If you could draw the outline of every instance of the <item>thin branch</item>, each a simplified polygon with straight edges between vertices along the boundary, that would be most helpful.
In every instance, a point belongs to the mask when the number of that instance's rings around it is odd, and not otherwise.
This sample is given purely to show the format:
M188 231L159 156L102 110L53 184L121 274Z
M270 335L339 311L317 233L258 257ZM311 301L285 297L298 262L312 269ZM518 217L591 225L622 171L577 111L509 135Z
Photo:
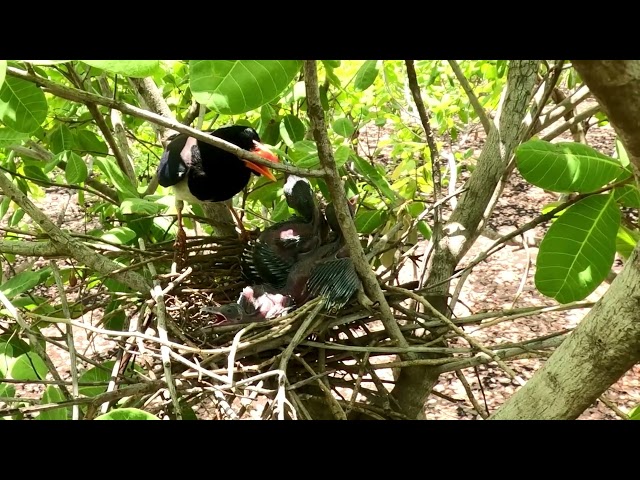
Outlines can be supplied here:
M145 278L137 273L128 271L120 273L114 273L120 266L104 257L93 252L90 248L75 240L67 233L58 228L47 216L32 203L30 199L17 188L6 175L0 173L0 189L29 215L50 238L58 248L67 255L87 265L99 273L106 276L113 275L113 278L123 283L135 291L142 294L148 294L150 286Z
M72 325L67 324L66 329L67 345L69 350L70 364L70 368L72 379L72 399L78 398L79 394L78 379L77 358ZM55 261L51 260L50 263L58 290L64 315L67 319L71 319L71 315L66 294L58 266ZM72 420L79 420L79 409L77 405L74 405L72 411Z
M542 136L542 140L548 141L552 140L572 127L578 124L584 120L594 115L600 111L601 107L597 105L577 115L570 120L565 122L554 130L543 137Z
M310 119L314 137L318 147L319 158L326 171L326 182L331 194L340 226L356 270L363 283L365 291L374 302L378 302L381 315L381 320L390 336L400 347L407 347L408 344L397 323L363 251L353 217L348 209L348 205L342 181L338 173L331 146L328 139L323 110L320 100L317 73L316 60L306 60L304 66L305 79L308 107L308 114Z
M7 67L7 75L34 83L41 86L43 90L59 97L85 104L94 103L116 109L126 114L146 120L150 122L188 135L203 142L216 146L241 158L270 168L274 170L307 177L322 177L326 173L321 170L313 170L295 167L281 163L273 163L255 154L223 140L182 124L176 121L120 101L105 97L78 89L64 86L47 79L13 67Z
M458 64L455 60L448 60L449 63L452 69L463 89L467 95L472 106L476 114L479 118L483 126L485 133L488 133L491 127L491 122L485 111L479 101L467 79L464 75Z

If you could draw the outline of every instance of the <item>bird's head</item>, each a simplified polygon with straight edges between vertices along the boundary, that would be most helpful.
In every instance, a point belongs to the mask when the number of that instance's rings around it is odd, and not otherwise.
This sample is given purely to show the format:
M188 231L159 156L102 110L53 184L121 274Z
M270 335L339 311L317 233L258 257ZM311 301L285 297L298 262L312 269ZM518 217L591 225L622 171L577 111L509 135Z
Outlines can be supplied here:
M204 313L208 313L214 315L214 325L223 325L239 323L244 319L244 313L242 307L236 303L229 303L216 307L204 307L200 310Z
M265 145L260 142L260 138L257 132L253 128L242 125L234 125L220 128L211 133L212 135L234 144L243 149L251 152L273 163L279 163L279 158L267 149ZM266 167L242 158L242 160L247 167L257 174L264 176L272 181L277 181L272 172Z

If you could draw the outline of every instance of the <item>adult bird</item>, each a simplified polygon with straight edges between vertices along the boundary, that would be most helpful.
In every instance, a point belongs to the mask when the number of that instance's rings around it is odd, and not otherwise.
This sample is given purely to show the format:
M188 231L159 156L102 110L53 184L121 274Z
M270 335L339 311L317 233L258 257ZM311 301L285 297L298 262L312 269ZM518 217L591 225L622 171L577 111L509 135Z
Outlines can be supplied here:
M186 237L183 227L182 216L183 200L191 203L222 202L230 199L242 190L248 183L252 174L265 177L272 181L277 179L266 167L241 158L232 153L184 134L180 134L172 136L161 158L158 170L159 184L165 187L172 187L176 200L178 231L176 246L184 253ZM274 163L279 163L279 159L261 143L259 135L253 128L242 125L231 125L206 133L224 140ZM234 209L230 207L241 231L246 232Z
M298 214L286 220L275 224L265 229L254 242L248 244L243 253L241 261L242 273L248 281L268 284L281 289L286 282L289 270L301 255L316 249L328 240L330 231L328 223L318 206L317 199L308 180L294 175L289 175L284 186L284 192L287 203Z

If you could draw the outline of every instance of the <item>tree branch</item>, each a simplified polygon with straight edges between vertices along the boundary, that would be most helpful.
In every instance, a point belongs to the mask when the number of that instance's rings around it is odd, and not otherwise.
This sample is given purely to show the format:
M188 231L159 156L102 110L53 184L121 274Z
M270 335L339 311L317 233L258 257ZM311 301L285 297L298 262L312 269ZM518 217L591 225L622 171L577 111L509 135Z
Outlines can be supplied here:
M0 188L9 198L23 209L51 239L54 245L65 255L71 257L92 268L99 273L106 276L111 276L135 291L145 296L149 294L151 287L147 280L138 273L128 271L113 273L115 271L121 269L121 266L113 262L102 255L94 253L90 248L75 240L68 234L60 229L19 190L4 173L0 173Z
M318 153L320 161L326 172L325 178L335 206L335 210L352 259L359 275L362 280L365 291L373 301L379 303L381 319L391 339L395 341L398 346L407 347L408 345L393 315L375 275L365 257L353 219L348 209L348 203L342 182L339 176L327 134L323 110L320 101L316 60L306 60L304 64L304 75L308 106L308 113L311 123L313 134L318 147Z
M173 129L178 132L184 133L203 142L216 146L239 157L275 170L307 177L322 177L326 173L322 170L313 170L295 167L281 163L274 163L264 159L256 154L243 149L223 140L182 124L176 121L123 102L118 101L78 89L64 86L47 79L13 67L7 67L7 75L34 83L42 87L45 91L62 98L82 103L86 105L93 103L116 109L126 114L140 118L164 127Z

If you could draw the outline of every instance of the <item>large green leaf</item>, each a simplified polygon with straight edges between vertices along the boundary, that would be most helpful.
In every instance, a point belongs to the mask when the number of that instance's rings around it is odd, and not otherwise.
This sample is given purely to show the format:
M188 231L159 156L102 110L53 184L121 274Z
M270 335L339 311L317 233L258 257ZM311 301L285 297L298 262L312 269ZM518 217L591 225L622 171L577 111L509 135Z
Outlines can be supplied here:
M101 235L101 239L112 243L119 244L126 244L131 240L136 237L135 231L130 228L122 226L123 227L115 227L106 232Z
M380 170L369 163L369 162L357 155L352 155L355 165L356 170L363 175L381 191L387 198L393 202L396 202L398 197L390 185L387 179Z
M131 214L154 215L166 209L165 205L145 199L135 198L128 198L121 203L121 212L124 214Z
M91 153L94 155L108 155L108 148L105 142L98 137L95 133L89 130L84 129L79 131L77 135L80 150Z
M115 409L105 414L99 416L94 419L96 420L159 420L159 418L149 413L139 409L133 408L118 408L120 409Z
M104 157L106 158L95 158L95 164L111 181L116 188L121 201L127 198L139 198L139 194L129 179L124 173L113 159Z
M354 86L356 90L364 91L371 86L374 82L379 73L378 64L378 60L366 60L362 65L358 71L355 78L354 82Z
M113 73L115 73L131 77L141 78L153 75L160 66L160 61L156 60L82 60L82 62L97 68Z
M640 192L637 187L633 184L628 184L621 187L614 188L614 194L617 202L626 207L633 208L640 208Z
M40 356L33 352L29 352L21 355L16 358L10 368L10 374L13 379L20 380L40 380L44 379L48 371L47 367L44 362L40 357Z
M49 141L51 150L54 154L58 154L66 150L71 150L74 144L74 140L73 135L70 129L64 124L60 124L50 135L50 139Z
M359 233L364 234L369 234L379 227L384 223L386 216L385 212L377 210L375 211L364 211L358 214L355 219L355 224L357 229Z
M37 130L47 117L48 105L44 92L34 84L25 80L12 77L7 77L0 89L0 120L7 126L19 132L27 133L31 133Z
M20 145L23 141L30 137L28 134L23 132L18 132L12 129L4 127L6 128L0 128L0 147L3 147L14 144Z
M76 185L84 182L88 175L88 169L83 159L76 153L69 151L62 152L62 159L66 162L65 175L68 184L72 185Z
M563 142L554 144L540 140L531 140L519 146L516 150L517 167L524 178L529 182L541 188L558 192L568 193L572 192L587 193L595 191L615 179L623 172L623 168L619 162L601 153L586 145L572 142Z
M585 198L567 209L563 215L552 224L540 245L537 261L535 280L536 286L541 293L552 298L563 304L583 299L595 290L606 277L610 270L616 251L616 237L620 223L620 212L615 202L613 193L603 195L596 195Z
M280 128L280 134L286 145L291 148L293 147L295 143L304 139L306 129L302 121L297 117L293 115L288 115L283 117L280 123L279 130Z
M232 115L248 112L274 100L292 81L300 69L302 62L295 60L191 60L190 65L190 87L194 98L200 103L221 114Z
M628 415L631 421L632 420L640 420L640 405L638 405L629 411Z
M113 361L106 361L100 365L104 368L93 367L85 371L79 378L79 382L83 383L104 382L106 384L102 386L79 386L79 392L81 394L90 397L96 396L106 391L107 387L106 383L110 382L112 369L115 362Z
M50 275L50 268L48 267L38 271L24 271L16 275L0 285L0 291L6 295L10 300L17 295L33 288Z
M0 60L0 87L2 87L2 85L5 79L6 73L7 61L5 60Z
M355 128L351 120L345 117L341 117L334 121L332 125L334 132L343 137L350 137L355 132Z
M70 407L63 407L42 412L37 418L37 420L65 420L69 418ZM59 403L66 399L59 388L53 385L49 385L42 396L42 404Z

